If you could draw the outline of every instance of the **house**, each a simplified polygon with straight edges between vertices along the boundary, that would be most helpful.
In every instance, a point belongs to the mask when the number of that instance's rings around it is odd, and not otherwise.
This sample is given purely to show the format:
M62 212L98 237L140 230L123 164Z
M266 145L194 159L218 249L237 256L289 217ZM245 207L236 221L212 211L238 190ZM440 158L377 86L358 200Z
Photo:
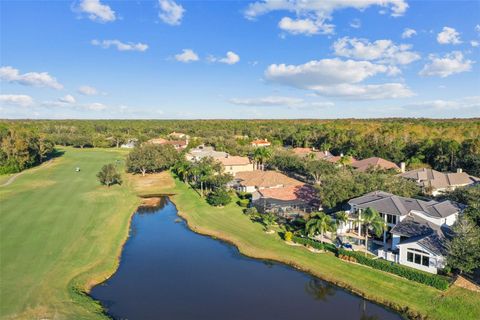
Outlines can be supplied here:
M255 191L252 195L252 204L260 213L272 213L287 218L292 218L305 215L313 211L319 210L320 205L315 188L311 185L300 183L300 184L274 188L266 188Z
M251 146L256 147L267 147L271 146L271 143L266 139L256 139L251 142Z
M359 171L364 172L368 170L369 169L374 169L387 170L391 169L395 170L400 171L400 167L398 166L394 163L385 159L377 157L373 157L365 159L353 161L351 164L352 167Z
M134 148L138 141L137 139L129 139L128 141L120 145L120 148Z
M427 168L420 168L422 169L412 170L399 174L399 176L408 179L415 181L422 189L426 193L436 196L444 192L453 190L457 188L472 185L480 182L480 178L469 175L458 168L456 173L446 173Z
M323 160L325 160L335 164L339 164L341 159L345 157L344 156L342 153L340 156L335 156L327 157ZM348 158L345 158L347 166L348 165L353 165L351 164L357 161L354 157L349 156L345 156Z
M188 145L188 140L169 140L161 138L155 138L147 141L147 143L159 145L171 145L177 150L181 150L185 149Z
M186 159L190 161L197 161L201 159L206 157L210 157L218 161L222 164L225 173L231 174L235 176L236 173L243 172L254 171L254 166L248 157L232 156L225 152L221 151L216 151L213 147L201 145L199 147L191 149L186 155Z
M311 157L316 160L326 160L334 156L328 151L319 151L313 148L293 148L292 151L294 154L301 158L304 158Z
M180 140L188 140L189 138L189 136L183 133L178 133L174 131L175 132L173 132L169 134L168 133L168 137L173 139Z
M252 193L259 190L273 188L278 188L290 186L295 186L302 185L303 183L295 179L289 177L279 172L275 171L268 171L254 170L256 171L244 172L240 172L235 175L234 187L239 191L248 192Z
M222 164L224 168L224 172L227 173L232 174L234 177L236 173L243 172L250 172L254 170L254 166L253 164L248 157L236 156L231 156L227 154L225 157L217 158L216 159Z
M368 208L376 209L384 220L387 227L380 239L374 236L372 242L380 245L376 253L381 258L431 273L435 273L444 267L445 255L445 242L451 234L450 226L454 224L463 208L459 205L450 201L439 202L434 200L426 201L398 196L382 191L375 191L360 197L352 199L348 202L350 206L348 223L342 224L341 230L336 231L340 233L350 232L362 235L361 217L362 211Z

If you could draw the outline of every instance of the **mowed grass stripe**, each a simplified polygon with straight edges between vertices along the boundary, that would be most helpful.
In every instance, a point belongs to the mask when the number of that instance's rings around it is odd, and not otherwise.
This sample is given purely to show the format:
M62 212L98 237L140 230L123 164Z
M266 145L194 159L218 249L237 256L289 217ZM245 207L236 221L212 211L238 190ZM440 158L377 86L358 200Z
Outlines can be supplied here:
M10 185L0 189L1 212L0 217L0 244L1 254L0 317L37 318L58 316L68 318L98 318L103 316L91 311L96 309L94 304L87 299L72 297L69 285L78 277L77 285L84 286L90 284L114 271L118 253L128 231L128 221L139 201L127 185L108 188L99 185L96 175L102 165L124 158L124 153L113 150L79 150L68 148L63 156L54 160L51 166L33 169L26 172ZM81 172L75 172L76 165L81 168Z

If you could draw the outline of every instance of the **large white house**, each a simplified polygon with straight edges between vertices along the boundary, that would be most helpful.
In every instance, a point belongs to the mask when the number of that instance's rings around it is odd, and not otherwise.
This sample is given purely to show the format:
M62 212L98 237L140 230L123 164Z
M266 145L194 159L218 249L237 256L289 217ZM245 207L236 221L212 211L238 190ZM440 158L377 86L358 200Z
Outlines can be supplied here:
M436 273L444 267L445 255L445 240L451 236L450 226L454 224L462 210L459 205L450 201L426 201L398 196L382 191L375 191L349 201L350 208L349 215L349 221L337 232L353 232L363 235L361 221L362 211L368 208L376 209L384 220L387 227L381 238L374 238L374 242L384 245L377 250L378 256L387 260L432 273Z

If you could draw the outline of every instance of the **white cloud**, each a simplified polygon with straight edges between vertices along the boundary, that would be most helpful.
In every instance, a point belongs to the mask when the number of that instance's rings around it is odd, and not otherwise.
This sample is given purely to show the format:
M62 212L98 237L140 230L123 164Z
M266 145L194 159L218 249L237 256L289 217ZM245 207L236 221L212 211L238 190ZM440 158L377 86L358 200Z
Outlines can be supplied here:
M396 17L403 15L408 7L408 5L405 0L339 0L317 1L293 0L264 0L251 3L244 12L246 18L252 20L259 16L275 11L287 11L296 14L296 19L285 17L280 21L279 26L284 28L284 30L297 34L305 34L309 35L318 33L329 34L333 32L335 26L325 22L332 20L332 15L334 11L348 8L353 8L359 10L363 10L373 5L391 8L392 16Z
M238 63L240 60L240 56L235 53L231 51L226 52L226 56L222 58L211 56L210 56L206 59L211 62L218 62L227 64L232 65Z
M80 87L77 90L79 94L91 96L89 95L95 95L99 94L99 91L95 88L91 86L85 85Z
M180 24L184 14L185 10L183 7L172 0L159 0L160 10L159 16L162 21L170 25L178 25Z
M22 84L23 85L39 87L48 87L56 89L62 89L63 87L55 78L51 76L46 72L31 72L20 74L20 71L10 66L0 67L0 79L9 82Z
M192 50L190 49L183 49L181 53L175 55L175 59L178 61L186 63L194 61L198 61L199 59L198 55Z
M447 54L443 57L439 57L436 55L429 55L430 63L427 63L419 73L422 76L439 76L443 78L447 77L453 74L465 72L470 71L473 63L473 61L465 59L463 55L460 51L454 51Z
M361 25L361 20L357 19L355 19L351 21L349 25L350 25L350 27L357 29L361 27L362 23Z
M310 18L302 19L292 19L289 17L283 17L278 24L279 28L287 32L295 35L300 34L311 35L320 33L323 34L329 34L333 33L333 25L323 23L323 21L308 19Z
M33 105L34 101L31 97L27 95L7 94L1 94L0 97L0 103L3 105L14 106L27 107Z
M459 44L463 41L460 40L460 34L453 28L447 27L443 27L442 32L438 33L437 38L438 43L443 44Z
M69 95L65 95L65 96L58 99L59 101L59 102L68 104L72 104L76 103L76 100L72 95L68 94Z
M378 74L385 74L389 75L398 73L398 68L379 64L375 64L368 61L341 60L337 58L331 59L313 60L301 65L271 64L265 72L265 78L269 81L297 88L311 90L321 95L349 98L368 99L398 98L412 96L413 94L405 85L398 83L394 83L363 85L359 83Z
M480 110L480 96L473 96L452 100L444 100L440 99L428 101L419 102L407 105L402 108L408 109L419 110L425 109L444 110L455 110L475 108Z
M136 51L143 52L147 50L148 49L148 45L147 44L139 43L135 43L131 42L125 43L118 40L103 40L101 41L97 40L93 40L92 39L91 44L95 46L99 46L105 49L109 48L112 46L116 47L118 51Z
M96 103L92 103L81 106L85 109L93 111L100 111L104 110L108 108L107 106L101 103L95 102Z
M344 37L336 40L333 46L336 55L339 56L364 60L376 60L383 63L396 64L408 64L421 58L417 52L410 51L412 45L407 45L403 44L397 45L390 40L378 40L372 43L365 39L360 39L354 38Z
M476 47L480 46L480 42L475 40L471 40L473 41L470 41L470 43L472 47Z
M415 35L417 34L416 30L409 28L405 28L401 36L404 39L410 38Z
M475 27L475 31L479 33L480 33L480 26L478 23Z
M229 100L230 103L238 105L253 106L292 106L300 104L304 102L304 100L300 98L291 97L277 96L266 96L268 97L250 98L233 98Z
M89 19L93 21L103 22L112 22L116 20L116 16L114 11L107 5L101 4L99 0L81 0L77 8L76 9L81 12L87 14Z

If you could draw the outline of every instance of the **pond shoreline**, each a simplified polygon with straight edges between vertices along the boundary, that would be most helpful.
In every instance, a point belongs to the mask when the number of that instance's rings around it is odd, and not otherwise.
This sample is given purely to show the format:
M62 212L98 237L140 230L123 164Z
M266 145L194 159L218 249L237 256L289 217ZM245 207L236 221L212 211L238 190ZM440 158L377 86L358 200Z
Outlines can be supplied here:
M410 309L387 301L376 299L351 286L339 281L324 277L312 270L301 266L286 259L279 259L269 258L264 256L251 254L246 253L239 244L227 236L219 234L207 229L193 224L186 213L180 210L175 202L175 194L169 196L170 201L174 204L177 209L177 215L181 217L186 223L187 227L193 232L202 235L210 237L216 240L219 240L235 247L239 253L247 257L263 261L268 261L283 264L328 282L353 294L374 303L398 313L401 317L410 319L419 320L427 319L428 317Z

